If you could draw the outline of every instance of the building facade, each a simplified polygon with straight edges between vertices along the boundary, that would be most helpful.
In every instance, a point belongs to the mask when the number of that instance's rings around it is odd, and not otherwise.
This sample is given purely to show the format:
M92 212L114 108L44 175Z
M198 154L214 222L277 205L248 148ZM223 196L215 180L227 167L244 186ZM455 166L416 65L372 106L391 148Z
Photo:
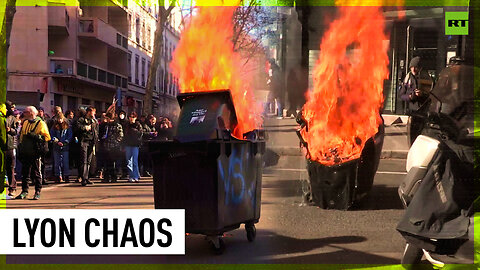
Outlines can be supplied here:
M129 51L127 64L128 68L128 90L124 96L122 106L127 111L135 111L140 115L143 108L143 97L145 94L152 54L153 54L154 38L158 16L158 8L155 3L151 6L143 6L135 4L135 0L130 0L128 8L128 18L129 26L128 45ZM178 104L175 98L178 92L178 80L172 76L168 66L172 58L172 55L180 36L180 28L181 16L178 8L174 8L164 29L163 38L163 46L160 53L161 59L154 79L153 102L153 113L156 115L171 117L175 116L178 109Z
M124 110L141 112L143 105L143 99L153 47L153 41L158 15L158 6L140 6L134 1L124 1L120 3L112 0L106 6L84 6L82 1L78 1L76 6L72 6L72 1L56 0L51 2L39 0L37 5L17 7L12 29L8 59L8 67L9 77L7 93L7 99L13 101L20 108L32 105L43 108L49 114L54 106L60 106L65 110L76 110L80 107L95 106L100 113L110 106L115 97ZM175 8L164 34L165 39L162 60L155 79L154 94L154 114L169 115L177 106L175 97L178 92L177 80L171 76L168 66L179 38L180 22L178 9Z
M7 92L7 99L11 100L21 107L32 105L44 107L48 114L54 106L61 106L65 110L70 109L75 110L79 107L91 105L97 107L99 111L108 107L118 91L125 91L127 87L127 68L126 64L128 52L127 37L128 33L127 14L124 8L116 3L109 6L85 7L81 0L77 6L67 6L62 0L54 2L38 1L38 5L17 7L13 23L8 60L9 81Z

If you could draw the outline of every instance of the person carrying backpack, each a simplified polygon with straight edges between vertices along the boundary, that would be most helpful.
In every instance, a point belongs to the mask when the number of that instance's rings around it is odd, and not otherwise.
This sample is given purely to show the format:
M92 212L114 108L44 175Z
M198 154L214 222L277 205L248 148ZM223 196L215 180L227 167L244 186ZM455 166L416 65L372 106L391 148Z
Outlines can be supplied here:
M33 106L28 106L23 113L26 120L23 123L20 132L20 142L18 148L18 156L22 163L22 192L15 199L26 199L28 194L28 182L31 177L35 187L35 194L33 198L35 200L40 199L40 194L42 187L41 162L40 159L48 150L48 145L45 143L51 140L47 125L44 121L37 117L38 113L37 109Z
M105 169L103 176L102 182L106 183L111 182L117 182L117 176L115 172L115 167L119 165L117 161L117 156L121 154L121 143L124 135L123 132L122 125L115 120L113 115L110 111L105 114L105 122L101 122L99 130L100 148L104 154L102 155Z

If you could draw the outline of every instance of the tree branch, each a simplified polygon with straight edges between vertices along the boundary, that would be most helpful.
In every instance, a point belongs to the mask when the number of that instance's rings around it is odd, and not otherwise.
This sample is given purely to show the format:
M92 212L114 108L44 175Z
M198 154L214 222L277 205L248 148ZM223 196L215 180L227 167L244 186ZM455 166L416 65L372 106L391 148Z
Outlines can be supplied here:
M147 83L145 91L143 107L143 114L147 115L152 113L153 90L154 86L154 80L159 64L161 57L161 49L163 46L163 35L165 24L167 20L176 4L176 0L171 0L168 9L165 9L164 5L164 1L160 0L159 3L159 17L157 22L156 29L154 37L154 43L152 56L151 60L147 79Z

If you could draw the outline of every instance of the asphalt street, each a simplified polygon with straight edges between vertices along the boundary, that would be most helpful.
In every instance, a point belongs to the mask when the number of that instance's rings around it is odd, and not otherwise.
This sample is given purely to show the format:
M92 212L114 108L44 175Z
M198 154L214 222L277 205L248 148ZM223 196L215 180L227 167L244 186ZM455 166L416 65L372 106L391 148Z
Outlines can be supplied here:
M304 204L302 197L302 179L307 178L302 156L286 156L280 158L275 166L266 168L263 175L261 219L257 226L257 237L253 243L248 242L243 227L225 234L226 252L220 256L214 256L207 242L202 235L186 235L186 256L112 256L100 255L66 256L49 255L33 256L7 256L7 263L161 263L213 263L251 263L354 264L398 264L402 255L404 243L403 239L394 229L404 210L397 194L397 188L405 172L405 159L382 159L376 175L374 185L368 197L350 211L326 210ZM95 185L82 187L77 183L50 185L43 189L41 200L7 200L7 209L32 209L37 208L60 209L153 209L153 178L142 178L140 183L129 183L124 180L114 184L102 184L97 180Z

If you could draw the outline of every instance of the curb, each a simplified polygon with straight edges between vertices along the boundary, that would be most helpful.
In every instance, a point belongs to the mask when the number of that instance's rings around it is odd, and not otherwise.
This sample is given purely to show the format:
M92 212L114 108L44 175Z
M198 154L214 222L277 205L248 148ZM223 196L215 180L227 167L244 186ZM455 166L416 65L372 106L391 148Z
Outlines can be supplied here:
M303 156L303 154L300 148L299 147L277 146L267 146L267 150L269 150L279 155L280 156ZM382 159L405 159L407 158L408 150L388 150L382 149L382 151L380 157Z
M408 150L383 150L383 148L380 157L382 159L390 159L388 158L395 159L406 159L408 154Z

